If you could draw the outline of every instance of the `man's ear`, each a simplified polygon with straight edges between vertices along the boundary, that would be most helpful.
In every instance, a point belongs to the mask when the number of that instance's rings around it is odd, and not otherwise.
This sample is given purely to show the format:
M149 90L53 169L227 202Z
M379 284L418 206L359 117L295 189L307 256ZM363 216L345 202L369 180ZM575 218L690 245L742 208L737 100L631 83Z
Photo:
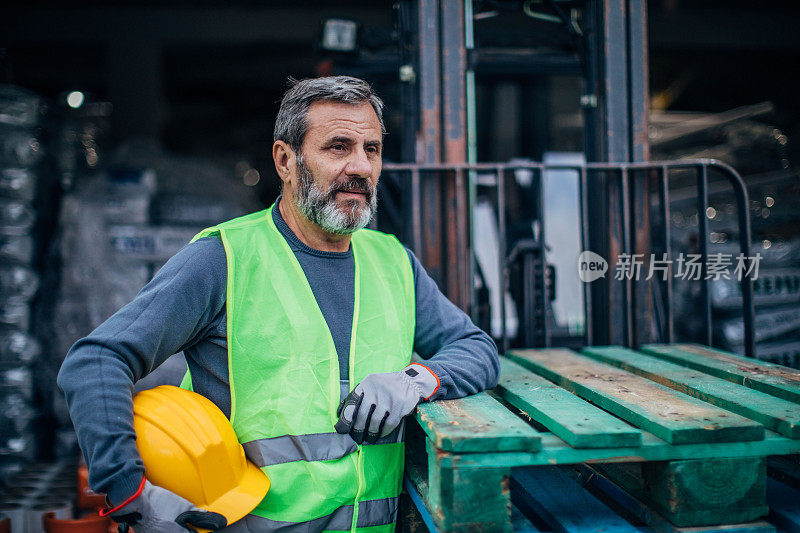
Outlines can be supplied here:
M276 170L281 180L286 183L294 173L296 158L294 150L286 143L283 141L279 140L274 142L272 149L273 158Z

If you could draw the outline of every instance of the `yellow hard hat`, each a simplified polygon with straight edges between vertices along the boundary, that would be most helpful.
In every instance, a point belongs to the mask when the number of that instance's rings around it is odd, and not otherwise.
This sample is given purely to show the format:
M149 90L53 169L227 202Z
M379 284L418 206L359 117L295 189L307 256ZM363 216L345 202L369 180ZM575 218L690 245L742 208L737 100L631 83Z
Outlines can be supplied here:
M257 506L269 490L270 482L265 473L247 459L230 423L223 413L208 399L196 393L173 386L163 385L136 394L133 399L134 427L137 437L137 446L145 467L145 476L153 484L174 492L200 508L222 514L230 524L242 518Z

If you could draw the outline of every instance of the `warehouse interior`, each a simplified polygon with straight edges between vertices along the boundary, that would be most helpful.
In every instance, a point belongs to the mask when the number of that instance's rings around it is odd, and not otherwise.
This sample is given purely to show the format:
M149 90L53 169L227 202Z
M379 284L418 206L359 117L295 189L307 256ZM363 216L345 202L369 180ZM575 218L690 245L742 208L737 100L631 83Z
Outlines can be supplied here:
M7 0L0 9L0 404L0 477L7 479L34 461L76 457L79 449L55 377L69 347L133 298L155 272L202 228L270 206L281 192L272 159L272 131L279 102L291 79L341 74L366 78L385 102L387 131L376 229L393 233L416 252L445 293L495 339L501 349L619 344L630 347L653 342L694 342L800 369L800 109L795 80L800 58L800 4L710 0L625 1L625 15L613 14L616 2L595 0L397 0L323 2L183 1ZM617 194L609 169L585 167L587 163L626 163L718 159L740 175L750 202L743 211L725 168L632 168L630 177L656 181L659 169L668 174L668 220L656 218L631 249L706 254L739 252L746 234L751 255L760 254L759 273L748 297L735 279L615 285L612 264L605 282L583 283L574 267L582 250L614 250L615 236L658 210L657 188L632 190L623 215L597 205L608 199L591 189L602 185ZM424 170L423 196L434 199L416 206L409 164L504 164L503 169ZM179 354L138 388L178 379L186 367ZM443 115L434 144L425 131L432 108ZM470 184L452 213L445 205L463 177ZM589 172L588 206L582 206L580 167ZM426 33L427 8L436 8L434 33ZM702 172L707 203L698 208L698 179ZM742 229L742 211L748 212L748 234ZM629 136L623 146L615 135L624 130ZM440 69L432 86L430 68Z

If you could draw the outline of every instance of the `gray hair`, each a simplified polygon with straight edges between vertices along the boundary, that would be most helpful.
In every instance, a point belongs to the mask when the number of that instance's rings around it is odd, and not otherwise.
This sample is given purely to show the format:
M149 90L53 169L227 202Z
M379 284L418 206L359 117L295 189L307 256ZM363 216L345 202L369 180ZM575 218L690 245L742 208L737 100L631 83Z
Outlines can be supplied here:
M348 76L332 76L326 77L305 79L297 81L290 78L292 85L283 98L276 119L273 136L274 141L280 140L286 142L299 155L303 141L308 128L307 116L310 105L318 101L328 101L352 104L359 104L367 102L372 106L378 118L382 132L386 132L382 116L383 102L373 91L370 85L364 80Z

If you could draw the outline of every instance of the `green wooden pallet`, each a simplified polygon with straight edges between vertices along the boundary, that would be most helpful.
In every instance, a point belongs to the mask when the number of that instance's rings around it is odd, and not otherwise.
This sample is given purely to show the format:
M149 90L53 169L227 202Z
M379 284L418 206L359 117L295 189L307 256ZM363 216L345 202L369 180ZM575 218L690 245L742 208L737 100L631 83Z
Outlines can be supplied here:
M496 389L463 399L420 404L416 416L426 445L410 452L409 462L418 461L413 479L440 531L511 531L509 478L512 468L587 463L641 463L638 476L615 479L677 527L697 527L755 520L766 515L766 457L800 453L800 371L747 359L702 346L682 345L649 345L637 351L616 347L589 347L580 353L564 349L516 350L501 358L501 376ZM609 476L626 469L608 466ZM427 464L418 465L420 456L427 457Z

